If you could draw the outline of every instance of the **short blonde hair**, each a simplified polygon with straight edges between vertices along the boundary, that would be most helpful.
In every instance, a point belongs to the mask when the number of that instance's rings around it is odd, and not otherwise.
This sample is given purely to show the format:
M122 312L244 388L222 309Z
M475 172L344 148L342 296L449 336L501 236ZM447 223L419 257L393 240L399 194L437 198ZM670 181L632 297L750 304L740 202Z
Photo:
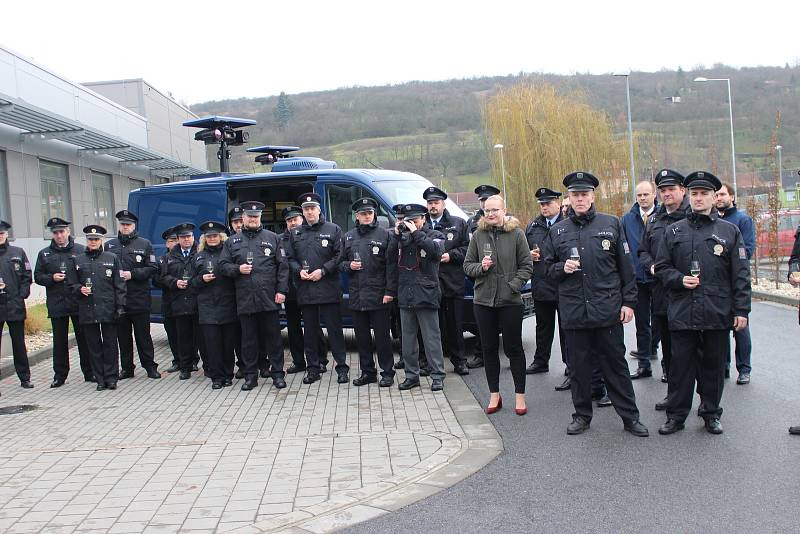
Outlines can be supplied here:
M198 247L198 252L204 250L206 247L206 243L205 234L201 234ZM228 238L228 237L227 233L221 232L220 233L221 244L225 242Z

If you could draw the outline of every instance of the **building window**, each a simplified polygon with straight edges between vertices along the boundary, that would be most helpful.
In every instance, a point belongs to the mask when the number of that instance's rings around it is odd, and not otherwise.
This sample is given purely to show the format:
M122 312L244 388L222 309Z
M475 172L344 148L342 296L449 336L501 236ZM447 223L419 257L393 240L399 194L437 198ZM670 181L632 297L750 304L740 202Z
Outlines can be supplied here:
M131 178L129 178L129 192L134 190L137 189L145 187L145 181Z
M112 176L104 173L92 171L92 180L94 216L95 223L101 225L109 232L113 231L114 211L112 180Z
M153 177L153 184L161 184L170 183L170 179L167 177L159 176L157 175Z
M71 220L71 216L68 177L68 169L66 165L40 160L39 163L40 171L41 187L42 223L44 228L48 219L55 217L59 217L67 220Z

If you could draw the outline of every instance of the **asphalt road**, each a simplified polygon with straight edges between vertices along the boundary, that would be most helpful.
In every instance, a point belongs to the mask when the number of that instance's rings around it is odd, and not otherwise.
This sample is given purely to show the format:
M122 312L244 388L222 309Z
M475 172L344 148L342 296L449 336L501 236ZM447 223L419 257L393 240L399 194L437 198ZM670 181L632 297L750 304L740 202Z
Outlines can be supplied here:
M567 436L565 430L572 412L570 392L557 392L552 388L562 380L563 366L555 341L549 373L527 377L529 415L520 418L513 413L513 383L506 365L501 375L501 391L509 405L490 418L504 439L505 452L487 467L461 483L392 514L358 525L347 533L472 532L524 533L539 532L798 532L797 510L800 503L800 437L787 434L788 425L800 424L800 360L795 344L799 330L797 309L766 303L754 303L752 316L753 360L752 384L744 386L735 385L735 368L722 396L724 434L716 437L704 431L701 419L690 415L686 430L670 436L658 436L657 429L666 417L653 406L665 396L666 386L660 382L660 365L654 378L633 381L642 420L652 435L640 439L623 431L622 423L612 408L596 408L591 429L581 436ZM464 378L482 405L489 397L482 368ZM534 348L534 319L525 321L525 346L530 361ZM635 348L635 330L631 324L625 329L628 348ZM635 360L628 359L631 370L636 366Z

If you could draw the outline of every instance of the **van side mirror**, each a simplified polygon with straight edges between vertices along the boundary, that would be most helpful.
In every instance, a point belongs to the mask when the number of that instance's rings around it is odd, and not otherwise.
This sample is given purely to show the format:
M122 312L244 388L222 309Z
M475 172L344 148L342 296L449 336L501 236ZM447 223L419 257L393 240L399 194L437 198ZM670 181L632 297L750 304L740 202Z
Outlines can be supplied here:
M389 228L390 226L389 218L387 216L381 215L377 215L378 226L384 228Z

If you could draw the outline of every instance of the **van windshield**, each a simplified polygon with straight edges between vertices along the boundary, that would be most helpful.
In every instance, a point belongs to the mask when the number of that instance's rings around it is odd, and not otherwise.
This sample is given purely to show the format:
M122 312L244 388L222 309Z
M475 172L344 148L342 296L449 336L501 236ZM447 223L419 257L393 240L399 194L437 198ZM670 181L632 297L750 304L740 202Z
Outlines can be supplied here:
M393 205L403 203L418 203L425 204L422 195L425 189L433 185L429 180L385 180L375 181L374 184L381 193L386 196ZM469 218L460 207L449 198L445 201L448 212L458 217L468 220Z

